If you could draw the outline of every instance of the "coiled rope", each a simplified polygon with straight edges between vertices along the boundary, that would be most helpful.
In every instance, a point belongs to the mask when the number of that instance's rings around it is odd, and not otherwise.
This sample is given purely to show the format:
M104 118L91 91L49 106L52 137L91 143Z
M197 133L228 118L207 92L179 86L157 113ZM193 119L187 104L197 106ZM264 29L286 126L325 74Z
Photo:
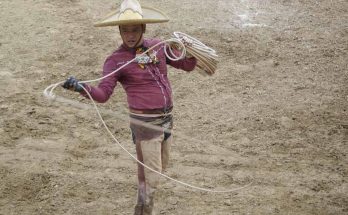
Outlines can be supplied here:
M176 38L182 41L183 41L184 45L185 45L185 49L187 49L187 53L188 53L197 59L197 63L196 67L197 67L203 71L204 72L200 74L205 74L212 75L214 74L217 68L218 61L217 59L218 55L217 55L215 50L207 46L198 40L184 33L178 32L174 32L173 35Z
M144 55L151 50L160 45L165 43L164 50L166 55L170 60L174 61L178 61L186 56L186 49L190 50L190 54L193 53L192 50L199 50L200 53L205 53L206 56L212 56L217 57L215 50L208 47L196 39L185 34L178 32L174 32L174 36L177 38L173 38L166 40L162 41L151 47L141 55ZM80 81L79 83L82 88L86 93L92 102L93 106L96 111L98 116L107 132L116 143L130 156L138 163L144 167L160 175L165 178L190 188L202 191L214 193L226 193L233 192L249 187L252 183L252 182L244 186L233 189L223 190L219 190L209 189L192 185L182 181L175 179L160 172L151 168L140 161L121 144L113 134L108 127L105 122L95 102L89 92L81 83L89 83L98 81L110 76L114 74L136 60L135 58L123 65L119 68L109 74L97 79L84 81ZM62 81L48 86L43 92L44 96L51 101L58 101L63 103L67 103L74 106L86 108L86 105L75 101L58 96L56 96L53 92L58 86L62 85L66 81ZM156 130L163 131L162 127L157 126L142 122L142 121L131 118L132 123L139 124L146 127ZM173 53L172 48L173 44L180 47L181 55L177 56ZM190 38L189 44L190 48L187 47L187 38ZM170 52L173 57L170 56L167 52L167 47ZM205 64L201 63L202 69L208 69L202 66ZM198 62L202 60L197 58ZM185 36L186 38L182 37Z

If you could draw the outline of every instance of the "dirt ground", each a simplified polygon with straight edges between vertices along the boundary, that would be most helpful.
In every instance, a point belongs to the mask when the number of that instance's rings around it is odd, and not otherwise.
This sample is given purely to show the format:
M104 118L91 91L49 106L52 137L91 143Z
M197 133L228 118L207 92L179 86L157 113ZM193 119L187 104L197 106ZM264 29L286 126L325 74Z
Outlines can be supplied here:
M146 36L169 39L173 31L181 31L193 36L215 49L219 55L219 68L213 77L204 77L197 72L187 73L171 68L170 73L175 99L175 142L172 148L172 158L167 174L174 178L194 185L212 189L234 189L253 182L251 186L236 192L220 194L197 191L163 179L157 197L157 214L296 214L335 215L348 214L348 105L348 2L344 0L165 0L142 0L141 3L156 7L167 13L172 21L164 24L148 25ZM119 1L105 0L0 0L0 214L63 214L86 215L132 214L136 189L136 164L105 132L93 109L81 109L56 102L48 102L41 93L49 85L63 80L74 74L82 81L99 77L105 57L121 44L117 28L94 28L92 24L119 5ZM118 140L134 155L135 150L130 137L124 91L119 87L110 102L98 106L104 110L113 110L115 114L103 114ZM56 94L88 104L91 102L72 93L57 89Z

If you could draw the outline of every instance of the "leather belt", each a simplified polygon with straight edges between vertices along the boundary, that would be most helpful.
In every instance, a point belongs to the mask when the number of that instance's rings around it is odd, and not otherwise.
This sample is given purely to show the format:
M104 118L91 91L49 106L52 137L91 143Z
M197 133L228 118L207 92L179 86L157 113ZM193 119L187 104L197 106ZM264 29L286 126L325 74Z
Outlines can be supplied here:
M142 110L138 110L129 108L129 110L131 113L138 114L167 114L171 112L173 108L174 107L170 107L168 108L154 109Z

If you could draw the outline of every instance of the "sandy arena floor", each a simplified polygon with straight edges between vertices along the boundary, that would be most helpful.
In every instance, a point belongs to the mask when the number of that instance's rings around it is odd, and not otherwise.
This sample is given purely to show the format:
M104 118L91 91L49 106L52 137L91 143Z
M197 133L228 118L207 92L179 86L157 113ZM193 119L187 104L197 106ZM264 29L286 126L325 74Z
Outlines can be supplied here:
M253 182L251 186L233 193L217 194L196 191L163 179L157 197L157 214L216 214L221 215L238 214L336 215L348 214L348 87L348 2L344 0L164 0L159 1L142 0L141 3L156 7L168 14L171 20L168 24L147 25L147 37L170 38L173 31L184 32L197 38L215 49L220 57L219 68L214 76L206 77L194 72L188 74L171 68L170 73L175 99L175 143L172 149L172 159L167 174L178 180L211 189L234 189ZM118 0L0 0L0 211L0 215L53 214L86 215L132 214L136 189L136 164L105 132L94 110L80 109L56 102L50 103L41 94L48 85L64 80L71 74L83 80L98 78L105 58L121 44L117 28L94 28L92 24L118 5ZM110 102L98 106L102 109L115 111L115 115L105 114L106 121L120 142L131 152L135 152L130 136L123 89L119 86ZM56 94L89 104L88 100L58 88Z

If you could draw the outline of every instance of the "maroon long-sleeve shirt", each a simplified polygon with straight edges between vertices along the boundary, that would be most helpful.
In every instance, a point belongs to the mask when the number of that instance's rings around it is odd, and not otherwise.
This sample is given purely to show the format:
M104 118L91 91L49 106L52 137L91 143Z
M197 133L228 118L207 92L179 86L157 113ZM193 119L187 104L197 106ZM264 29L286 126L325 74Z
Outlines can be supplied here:
M185 58L178 61L172 61L166 58L164 51L164 43L154 49L154 53L159 61L157 64L152 63L148 64L142 69L137 62L133 62L116 73L102 80L97 87L87 86L93 99L98 102L103 103L109 99L119 81L126 92L129 108L137 110L142 110L165 109L173 106L171 86L167 74L167 64L179 69L187 71L192 71L196 65L197 62L195 58ZM103 69L103 76L109 74L119 68L126 63L136 57L136 50L127 48L122 44L117 50L106 59ZM143 45L145 47L149 48L161 41L157 39L145 39Z

